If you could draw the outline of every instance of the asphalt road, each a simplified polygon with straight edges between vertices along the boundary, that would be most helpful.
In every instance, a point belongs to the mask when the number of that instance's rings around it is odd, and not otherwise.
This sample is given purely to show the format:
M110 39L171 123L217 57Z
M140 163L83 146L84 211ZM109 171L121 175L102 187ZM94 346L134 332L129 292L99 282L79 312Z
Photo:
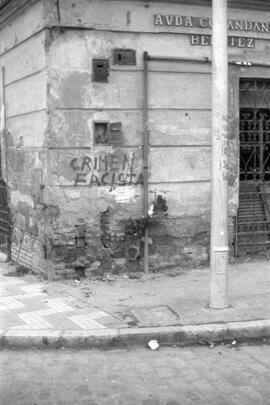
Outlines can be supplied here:
M235 404L264 405L270 404L270 345L255 345L235 346L229 345L210 348L206 346L183 348L160 348L157 352L146 348L134 348L127 350L98 351L94 350L68 351L64 349L48 351L1 351L0 405L125 405L186 405L190 404L203 405Z

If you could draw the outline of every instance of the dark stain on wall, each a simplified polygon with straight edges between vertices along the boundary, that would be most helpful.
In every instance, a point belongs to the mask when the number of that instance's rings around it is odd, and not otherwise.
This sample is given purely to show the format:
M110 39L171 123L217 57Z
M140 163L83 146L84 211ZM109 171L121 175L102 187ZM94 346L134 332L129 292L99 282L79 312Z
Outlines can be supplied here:
M127 22L127 26L129 26L131 22L131 15L130 11L127 11L126 18Z
M129 237L133 237L135 236L139 238L142 238L144 234L145 228L147 224L147 218L145 218L141 217L143 218L139 218L133 219L135 218L128 218L130 219L124 221L125 225L125 234L127 238Z
M60 208L57 206L48 205L46 208L47 212L46 213L49 220L49 224L52 224L56 222L56 221L60 216Z
M46 36L44 45L46 53L47 52L50 50L51 45L59 36L65 32L65 29L62 27L51 27L46 30Z
M110 246L111 236L111 213L109 207L108 209L100 214L100 221L101 237L102 245L106 248L108 248Z
M30 220L31 210L32 210L30 206L26 203L21 201L20 200L17 206L18 212L24 217L25 221L24 220L25 227L25 231L28 232L30 231Z
M157 195L156 200L155 198L153 212L156 213L167 213L168 209L167 203L165 198L161 195Z

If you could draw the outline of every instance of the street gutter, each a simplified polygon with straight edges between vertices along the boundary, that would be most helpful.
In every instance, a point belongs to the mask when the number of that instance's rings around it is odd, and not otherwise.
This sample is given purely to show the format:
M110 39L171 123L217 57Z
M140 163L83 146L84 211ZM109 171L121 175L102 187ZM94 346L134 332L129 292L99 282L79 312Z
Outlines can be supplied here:
M147 343L152 339L156 339L161 346L176 345L188 345L201 344L204 342L219 342L245 339L247 340L270 337L270 319L244 321L195 325L135 328L107 329L81 330L2 330L0 338L0 349L32 349L36 348L40 349L45 348L64 349L68 348L81 349L101 349L124 348L132 346L138 346L147 347Z

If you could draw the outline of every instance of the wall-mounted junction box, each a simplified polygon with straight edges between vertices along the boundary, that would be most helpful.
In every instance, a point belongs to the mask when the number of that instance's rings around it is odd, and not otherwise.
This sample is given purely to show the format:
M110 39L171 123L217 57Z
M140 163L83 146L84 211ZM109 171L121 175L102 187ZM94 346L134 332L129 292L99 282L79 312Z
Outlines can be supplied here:
M107 59L93 59L92 64L92 77L93 81L100 82L108 82L109 70L109 60Z
M121 65L136 65L136 54L135 50L127 49L114 49L114 56L113 61L114 59L114 64Z

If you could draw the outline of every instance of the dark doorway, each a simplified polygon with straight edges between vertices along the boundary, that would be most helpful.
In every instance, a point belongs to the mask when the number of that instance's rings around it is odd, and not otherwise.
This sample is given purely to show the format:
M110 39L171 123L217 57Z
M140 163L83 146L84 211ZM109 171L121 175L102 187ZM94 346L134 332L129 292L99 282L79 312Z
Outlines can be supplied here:
M249 79L240 81L240 182L261 182L270 181L270 80Z

